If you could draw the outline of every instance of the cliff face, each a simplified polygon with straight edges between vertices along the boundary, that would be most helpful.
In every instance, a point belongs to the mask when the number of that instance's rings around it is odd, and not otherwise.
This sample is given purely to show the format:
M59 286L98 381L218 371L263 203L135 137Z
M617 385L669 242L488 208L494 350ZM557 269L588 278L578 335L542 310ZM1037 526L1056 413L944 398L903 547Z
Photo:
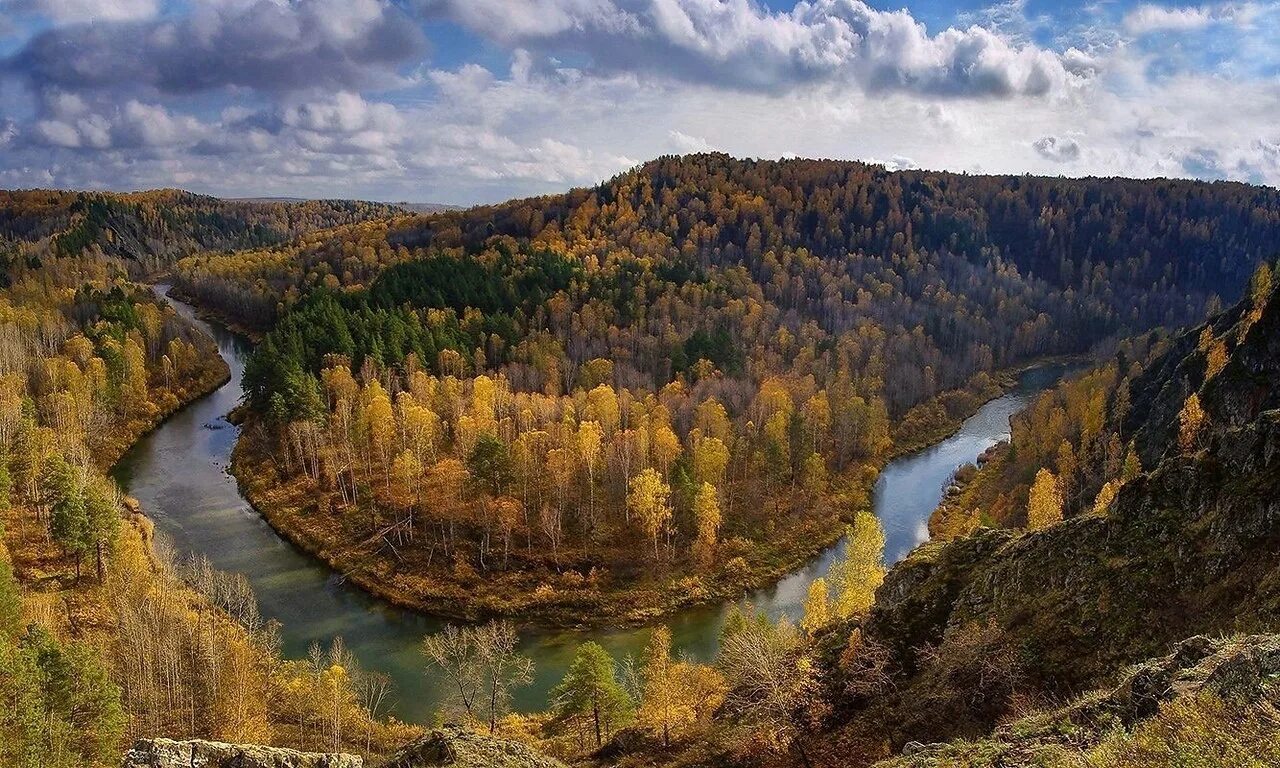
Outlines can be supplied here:
M1064 707L1044 712L1000 726L987 739L951 744L911 745L902 756L879 763L875 768L942 768L949 766L1075 765L1074 759L1121 733L1142 727L1170 704L1194 705L1208 699L1228 702L1237 709L1275 700L1280 688L1275 679L1280 673L1280 635L1259 635L1224 640L1198 636L1185 640L1170 655L1140 664L1126 671L1117 686L1086 695ZM1201 752L1202 765L1213 765L1211 753Z
M1123 424L1124 438L1137 444L1146 472L1125 484L1106 516L1082 516L1034 533L984 529L959 541L925 546L889 572L862 633L887 649L896 678L892 691L861 699L848 693L844 671L831 661L836 728L886 736L895 750L908 741L981 735L1009 711L1013 699L975 704L945 689L959 679L953 666L940 678L937 659L919 649L953 646L977 649L975 656L1000 655L1017 668L1008 685L1060 700L1108 682L1126 665L1166 653L1183 639L1198 634L1276 631L1280 624L1280 294L1272 291L1266 301L1246 301L1203 327L1183 335L1131 385L1132 406ZM1192 439L1180 438L1179 413L1194 392L1205 414ZM1207 360L1215 344L1219 355L1217 370ZM858 719L879 721L878 727L855 726Z

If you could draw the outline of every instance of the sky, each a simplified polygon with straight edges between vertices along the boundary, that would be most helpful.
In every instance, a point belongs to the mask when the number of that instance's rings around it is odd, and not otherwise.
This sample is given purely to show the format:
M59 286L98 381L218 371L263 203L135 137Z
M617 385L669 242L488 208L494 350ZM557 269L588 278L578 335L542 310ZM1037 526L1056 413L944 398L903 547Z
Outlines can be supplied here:
M720 150L743 158L827 157L960 172L1193 177L1280 185L1280 1L1191 4L1132 2L1126 0L866 3L859 0L286 0L0 0L0 188L48 187L129 190L172 186L220 196L336 197L462 204L488 202L594 184L660 155Z

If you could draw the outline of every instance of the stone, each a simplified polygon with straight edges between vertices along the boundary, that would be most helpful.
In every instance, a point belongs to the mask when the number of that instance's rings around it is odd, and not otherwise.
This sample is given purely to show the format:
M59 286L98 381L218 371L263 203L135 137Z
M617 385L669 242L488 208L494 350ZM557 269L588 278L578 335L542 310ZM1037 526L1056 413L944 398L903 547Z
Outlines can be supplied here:
M122 764L122 768L363 768L363 759L359 756L342 753L311 753L282 748L253 745L241 745L203 740L176 740L158 738L140 740L126 753Z

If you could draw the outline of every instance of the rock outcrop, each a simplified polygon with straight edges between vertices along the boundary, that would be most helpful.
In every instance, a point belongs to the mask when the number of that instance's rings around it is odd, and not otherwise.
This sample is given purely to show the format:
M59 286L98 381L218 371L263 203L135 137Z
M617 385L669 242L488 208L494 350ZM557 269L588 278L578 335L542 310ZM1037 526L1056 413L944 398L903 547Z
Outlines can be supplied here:
M311 753L282 748L253 745L242 745L203 740L175 740L159 738L140 740L126 753L122 764L123 768L363 768L363 759L358 756L341 753Z
M944 766L1027 766L1040 764L1039 759L1058 748L1079 754L1121 729L1130 730L1152 716L1167 703L1209 693L1238 707L1280 694L1280 635L1260 635L1226 639L1197 636L1184 641L1170 655L1137 665L1126 672L1116 687L1086 695L1065 707L1028 717L997 728L988 738L972 742L933 744L909 744L900 757L878 763L876 768L940 768Z
M541 754L516 741L493 737L452 726L446 726L431 731L398 751L377 768L427 768L433 766L452 766L456 768L565 768L564 763Z

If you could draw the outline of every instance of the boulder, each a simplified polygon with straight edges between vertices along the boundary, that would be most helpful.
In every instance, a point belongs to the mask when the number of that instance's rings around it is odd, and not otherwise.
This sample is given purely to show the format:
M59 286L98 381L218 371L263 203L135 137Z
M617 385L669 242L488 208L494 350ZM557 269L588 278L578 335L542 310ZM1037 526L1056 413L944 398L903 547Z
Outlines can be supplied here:
M203 740L175 740L158 738L140 740L126 753L122 764L123 768L363 768L363 759L358 756L341 753L311 753L275 747L233 744Z

